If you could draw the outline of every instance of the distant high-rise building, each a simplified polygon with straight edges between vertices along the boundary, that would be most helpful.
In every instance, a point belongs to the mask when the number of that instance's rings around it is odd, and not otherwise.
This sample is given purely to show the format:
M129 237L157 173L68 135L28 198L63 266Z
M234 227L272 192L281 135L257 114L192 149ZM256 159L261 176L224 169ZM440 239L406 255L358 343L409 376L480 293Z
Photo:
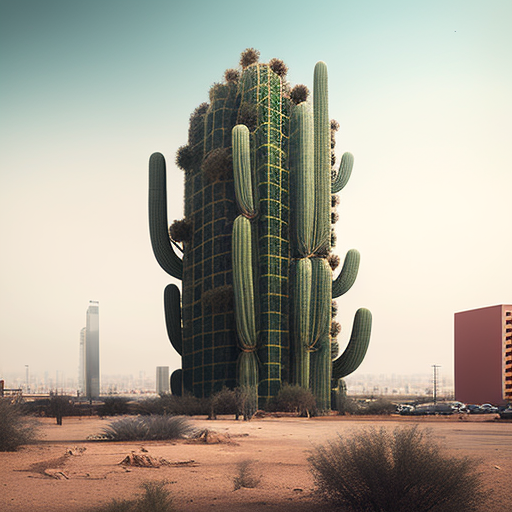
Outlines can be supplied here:
M169 369L169 366L157 366L156 369L156 390L157 394L168 393L170 392Z
M455 313L455 396L457 400L467 403L485 403L500 404L512 401L512 305L499 305Z
M85 327L80 330L79 360L78 385L78 389L81 394L85 394L85 363L86 359L85 350L85 343L86 329Z
M99 306L97 301L90 301L86 316L85 336L82 338L83 328L81 332L81 345L83 339L83 363L84 387L83 391L86 397L90 399L94 399L99 397L100 393L99 360Z

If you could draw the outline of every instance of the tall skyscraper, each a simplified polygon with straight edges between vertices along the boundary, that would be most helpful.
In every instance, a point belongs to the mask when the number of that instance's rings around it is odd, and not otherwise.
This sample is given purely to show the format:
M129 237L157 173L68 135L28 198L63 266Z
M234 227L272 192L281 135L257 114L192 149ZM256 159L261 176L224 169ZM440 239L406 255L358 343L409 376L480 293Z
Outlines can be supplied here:
M83 328L81 332L81 346L83 340L83 356L84 392L86 397L90 399L99 398L100 392L99 361L99 302L95 301L90 301L86 316L85 337L82 339Z
M466 403L491 403L496 405L512 401L512 305L499 305L455 313L455 395L456 399Z
M85 394L85 363L86 359L85 352L85 343L86 329L85 327L80 330L79 360L78 383L78 390L82 396Z
M168 393L170 392L169 369L169 366L157 366L156 369L156 390L157 394Z

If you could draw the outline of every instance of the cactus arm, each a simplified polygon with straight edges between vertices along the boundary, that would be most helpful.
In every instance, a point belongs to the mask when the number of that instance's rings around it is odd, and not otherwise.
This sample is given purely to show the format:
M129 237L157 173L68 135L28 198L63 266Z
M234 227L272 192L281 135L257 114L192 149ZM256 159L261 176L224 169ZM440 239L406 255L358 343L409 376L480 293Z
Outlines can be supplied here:
M330 124L328 112L328 86L327 67L324 62L317 62L314 71L314 90L313 99L314 121L314 151L315 185L316 192L315 201L315 251L322 252L328 250L330 243L330 215L331 173L330 138Z
M361 307L356 313L354 320L351 336L349 343L343 354L333 361L332 366L332 377L335 379L343 378L353 372L359 367L365 356L369 345L372 322L372 316L370 311Z
M162 154L158 153L154 153L150 158L149 165L149 219L150 235L153 251L158 262L163 269L170 275L178 279L182 279L183 269L183 261L177 256L172 247L168 232L167 209L166 184L166 169L165 160Z
M337 175L331 185L331 191L333 194L341 191L345 187L349 180L351 175L354 161L354 158L352 154L346 151L342 156L340 167Z
M232 144L235 193L237 204L241 212L248 218L253 218L256 214L256 210L254 204L250 158L250 136L249 129L244 125L236 125L232 131Z
M235 220L233 227L232 243L233 279L233 287L235 302L235 317L237 330L242 350L251 350L255 348L256 344L255 300L253 278L252 247L251 225L249 220L240 214Z
M182 380L183 376L183 372L182 369L177 369L171 374L170 381L171 393L174 395L178 396L182 396L183 388Z
M354 249L350 249L345 258L341 272L332 284L332 298L337 298L349 291L357 277L360 260L360 255L358 251Z
M181 315L181 311L180 290L175 284L169 284L164 291L164 305L166 324L168 336L171 344L181 357L182 354L182 338Z
M290 124L290 171L291 181L295 194L292 195L292 212L293 218L292 229L293 243L292 247L298 256L303 257L310 256L313 252L313 242L315 206L314 167L313 121L310 105L304 102L295 107L292 114Z

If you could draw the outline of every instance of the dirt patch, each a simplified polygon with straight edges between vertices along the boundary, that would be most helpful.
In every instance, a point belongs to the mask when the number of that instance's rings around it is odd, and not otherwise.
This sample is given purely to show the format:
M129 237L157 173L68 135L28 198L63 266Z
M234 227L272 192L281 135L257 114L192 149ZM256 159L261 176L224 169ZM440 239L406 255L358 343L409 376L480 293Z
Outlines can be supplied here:
M433 436L451 455L476 457L481 460L481 470L488 487L492 490L491 501L481 512L508 510L512 501L512 424L491 421L487 418L460 420L449 418L410 418L393 416L388 418L374 417L279 418L271 417L238 422L224 416L214 422L196 418L192 420L195 427L222 437L225 442L209 443L204 440L213 434L205 434L202 441L191 444L185 440L176 441L126 442L86 441L87 436L100 432L110 420L65 418L62 426L55 425L52 419L42 420L42 441L13 453L0 453L0 511L5 512L27 512L38 510L49 512L79 512L118 499L132 499L139 491L140 483L150 480L167 480L176 510L183 512L201 512L205 510L239 512L307 512L317 509L327 512L329 508L319 502L314 493L314 482L308 468L307 458L312 447L340 435L348 436L362 428L371 426L391 429L401 425L417 425L431 430ZM234 481L240 474L240 462L251 460L260 483L254 488L241 487L234 492ZM121 465L121 461L132 453L149 456L157 460L164 459L170 463L151 468Z

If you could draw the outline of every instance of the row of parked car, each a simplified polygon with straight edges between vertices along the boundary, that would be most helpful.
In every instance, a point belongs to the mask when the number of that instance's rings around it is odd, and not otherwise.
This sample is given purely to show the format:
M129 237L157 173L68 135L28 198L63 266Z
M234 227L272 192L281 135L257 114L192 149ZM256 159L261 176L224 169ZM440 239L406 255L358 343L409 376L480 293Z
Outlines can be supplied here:
M511 405L498 407L488 403L480 405L470 404L464 404L460 402L451 402L447 403L427 404L412 405L408 404L401 404L397 405L397 413L404 415L450 415L455 413L470 414L498 414L504 419L512 418L512 409Z

